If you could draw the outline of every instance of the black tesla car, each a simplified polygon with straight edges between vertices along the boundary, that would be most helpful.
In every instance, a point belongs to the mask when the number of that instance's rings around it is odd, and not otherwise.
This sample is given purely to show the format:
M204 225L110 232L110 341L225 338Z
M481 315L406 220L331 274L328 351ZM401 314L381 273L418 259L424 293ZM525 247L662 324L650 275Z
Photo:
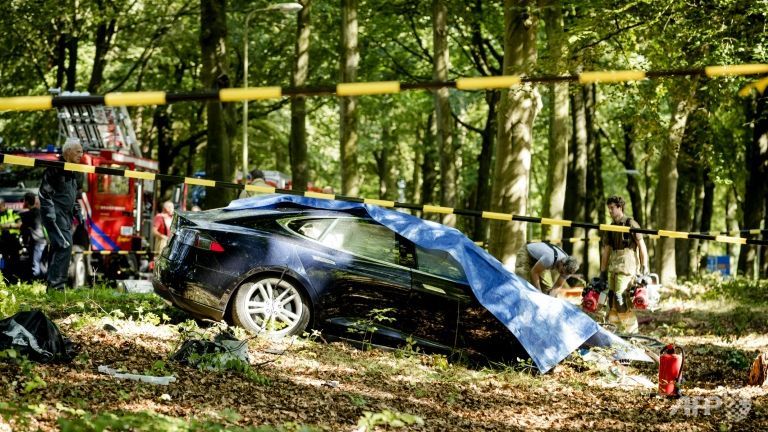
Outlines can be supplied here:
M472 354L479 353L496 358L528 357L514 336L479 303L468 284L461 266L448 253L418 246L375 221L362 210L332 211L287 206L283 208L227 211L221 209L195 213L176 214L171 227L172 237L156 261L153 282L156 293L192 315L217 320L229 320L251 332L284 335L300 334L309 328L322 330L323 334L356 342L397 347L409 344L428 352Z

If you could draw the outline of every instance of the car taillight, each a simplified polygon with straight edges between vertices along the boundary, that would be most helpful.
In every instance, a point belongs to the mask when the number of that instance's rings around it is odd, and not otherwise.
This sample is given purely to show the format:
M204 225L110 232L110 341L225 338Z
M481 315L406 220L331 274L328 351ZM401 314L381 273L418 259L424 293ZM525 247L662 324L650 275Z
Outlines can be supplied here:
M198 232L194 243L194 247L205 250L216 252L224 252L224 248L221 244L211 237L205 234Z

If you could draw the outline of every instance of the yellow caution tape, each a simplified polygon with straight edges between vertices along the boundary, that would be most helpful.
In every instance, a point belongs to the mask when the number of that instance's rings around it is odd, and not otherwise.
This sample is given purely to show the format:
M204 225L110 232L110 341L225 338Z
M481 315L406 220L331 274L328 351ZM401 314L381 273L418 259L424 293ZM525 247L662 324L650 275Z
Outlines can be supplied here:
M35 163L35 158L24 157L12 155L5 154L3 158L3 163L33 167Z
M735 76L768 73L768 64L741 64L737 65L725 65L709 66L705 67L705 74L710 77L725 76Z
M219 98L221 102L229 102L251 100L273 99L282 97L282 88L278 86L270 86L268 87L260 87L238 88L223 89L219 91Z
M381 81L379 82L342 83L337 84L336 92L338 96L372 95L375 94L385 94L400 93L400 82L396 81Z
M477 90L493 88L507 88L521 84L521 76L507 75L509 76L472 77L460 78L456 80L456 88L460 90Z
M664 230L658 230L658 234L663 237L674 238L685 239L689 238L689 234L685 232L674 231Z
M365 198L364 201L365 204L370 204L379 206L384 207L394 207L395 202L394 201Z
M20 97L12 97L0 98L0 110L24 111L31 110L38 110L51 109L53 97L51 96L24 96Z
M306 191L304 194L305 197L310 198L324 199L329 200L334 200L336 195L332 194L320 193L312 191Z
M95 172L95 166L86 165L74 163L64 162L64 170L71 171L86 173L91 173Z
M184 183L193 185L197 185L211 187L215 187L215 181L211 180L196 178L185 177Z
M630 227L621 225L605 224L600 224L599 226L599 230L602 231L607 231L625 233L629 233L630 231Z
M579 82L583 84L601 82L622 82L642 80L646 78L646 72L641 70L622 70L618 71L602 71L584 72L579 75Z
M755 82L751 83L739 90L738 95L742 97L746 97L751 93L753 89L757 89L759 93L763 93L768 86L768 76Z
M439 206L425 205L423 207L423 211L426 212L436 213L447 214L453 214L454 210L453 208L443 207Z
M162 105L166 104L166 92L162 91L157 91L153 92L125 92L107 93L104 97L104 104L108 106L131 106L154 105Z
M245 185L245 190L260 193L266 193L268 194L275 193L275 188L270 186L256 185Z
M511 221L512 219L512 214L506 213L502 213L483 211L482 214L482 218Z
M759 234L761 233L761 229L751 229L750 231L749 229L749 234L754 234L752 235Z
M156 173L138 171L132 170L125 170L125 177L147 180L155 180L156 176Z
M719 242L731 243L738 244L747 244L747 240L746 238L738 237L734 237L724 236L718 235L720 236L715 236L715 240Z
M556 225L565 227L569 227L572 225L572 221L568 220L562 220L546 218L541 218L541 224L548 225Z

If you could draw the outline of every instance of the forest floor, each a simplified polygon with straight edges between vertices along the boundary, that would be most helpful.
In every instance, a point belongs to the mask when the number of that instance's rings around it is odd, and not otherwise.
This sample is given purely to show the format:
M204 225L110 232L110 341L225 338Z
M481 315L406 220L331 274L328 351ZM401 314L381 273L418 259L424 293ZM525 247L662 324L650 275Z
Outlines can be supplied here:
M546 375L538 375L527 362L476 369L447 362L444 357L408 351L360 350L341 343L323 343L321 335L304 339L272 341L259 338L247 340L250 365L228 364L229 369L186 366L168 359L185 336L215 332L216 328L202 329L153 295L125 295L109 289L71 291L64 295L47 296L40 285L0 286L0 313L4 318L19 310L41 308L80 349L76 359L66 364L37 364L0 350L0 432L9 430L78 431L125 430L178 431L221 430L308 431L422 430L426 431L591 430L699 431L720 430L768 430L768 388L745 386L748 369L758 351L768 351L768 282L708 280L685 284L655 312L643 314L642 334L681 345L686 349L683 398L674 400L656 396L654 387L640 385L644 376L651 384L656 382L656 364L624 365L586 360L575 353ZM135 374L173 375L177 380L166 386L119 379L97 372L100 365Z

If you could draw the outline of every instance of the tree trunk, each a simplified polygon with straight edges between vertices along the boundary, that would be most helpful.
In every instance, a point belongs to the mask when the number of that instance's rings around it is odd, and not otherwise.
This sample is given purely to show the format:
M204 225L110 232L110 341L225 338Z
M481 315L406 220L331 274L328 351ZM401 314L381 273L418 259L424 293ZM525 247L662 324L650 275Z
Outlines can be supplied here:
M228 80L226 6L226 0L201 0L201 9L200 38L202 57L201 77L204 88L218 88L226 86ZM224 108L219 101L207 102L207 132L206 161L205 165L207 178L216 179L226 179L232 176L231 152L231 145L228 134ZM232 197L232 193L226 188L213 193L206 194L206 207L213 208L226 206Z
M587 157L588 151L587 146L588 132L587 128L584 95L582 86L574 85L571 90L572 142L569 151L569 165L567 175L567 189L571 192L566 195L564 211L565 218L571 220L582 221L586 220L585 206L587 191ZM566 242L563 246L565 251L574 256L582 256L585 246L581 242L575 243ZM585 230L581 228L573 228L570 233L573 237L584 238Z
M105 15L107 12L102 1L97 1L99 11L102 15L102 20L98 24L94 43L95 47L94 59L91 76L88 86L89 93L98 93L100 87L103 80L103 75L106 64L106 56L111 46L112 38L115 33L116 19L112 18L107 22Z
M693 228L693 220L695 216L695 207L697 199L695 195L697 182L696 175L697 168L691 158L695 153L695 138L692 133L685 133L682 142L677 162L678 180L675 202L677 219L675 229L684 232L691 232ZM689 252L690 240L681 240L675 240L675 262L676 274L685 276L689 276L688 265L690 257ZM688 131L691 131L696 116L691 116L688 122Z
M532 143L532 130L534 119L540 108L541 103L539 94L535 86L526 83L501 92L498 120L498 135L492 194L492 209L498 212L522 215L527 213L527 202L530 172ZM531 74L537 60L536 37L538 26L537 17L526 12L536 6L533 0L522 1L504 0L504 75L516 75ZM490 250L507 268L514 268L517 250L525 244L525 227L523 223L510 221L491 223Z
M766 179L768 175L768 118L768 110L766 106L768 102L768 94L764 91L750 103L750 121L753 129L752 140L748 142L745 154L745 167L747 174L743 211L743 220L742 229L755 229L760 228L760 224L763 219L763 213L765 205L765 196L768 191ZM757 247L752 245L742 245L739 258L738 273L750 276L752 275L757 255Z
M768 246L763 245L758 248L762 251L761 256L760 277L764 279L768 277ZM768 229L768 199L766 199L765 202L763 229ZM762 240L768 240L768 234L762 234Z
M603 171L601 142L596 135L594 126L596 94L596 84L583 87L585 102L585 115L587 134L587 157L586 186L586 199L584 203L586 221L596 221L601 224L605 222L604 191L602 176ZM592 247L588 240L590 232L585 230L584 236L582 268L586 275L599 273L600 251L599 247Z
M73 34L70 34L67 40L68 61L68 65L66 69L66 85L65 90L71 92L77 90L77 68L78 46L79 38Z
M625 122L622 126L624 145L624 156L622 161L626 171L627 183L627 190L629 195L632 211L632 216L638 223L641 227L645 226L645 221L643 207L643 201L639 185L637 168L633 148L633 141L632 136L633 126L629 123Z
M710 178L708 169L704 171L704 195L702 201L702 206L700 232L709 232L711 228L713 213L715 186L714 182ZM709 246L710 242L704 241L699 243L700 245L698 253L699 259L698 267L700 272L704 269L706 269L706 258L709 252Z
M306 136L306 97L299 96L291 99L291 122L290 155L293 190L306 190L309 179L309 169ZM309 69L310 23L310 16L311 0L300 0L303 8L298 14L297 21L297 36L295 48L295 63L291 83L293 87L300 87L306 85Z
M735 231L739 229L738 215L739 211L739 204L735 194L734 188L730 187L726 195L726 210L725 214L726 218L726 230L730 232ZM730 266L731 274L737 274L737 265L739 260L740 250L739 245L731 243L727 244L727 251L730 258Z
M425 136L423 140L424 146L424 151L423 162L421 166L422 175L421 202L426 204L430 204L434 202L434 192L437 182L437 173L435 165L437 164L438 154L435 142L435 134L432 113L427 118L427 127L425 132Z
M67 46L66 42L69 36L65 33L60 35L58 39L55 53L56 75L56 82L55 87L60 89L64 85L64 81L66 70L65 62L66 58L66 50Z
M475 195L475 200L474 209L482 211L489 209L491 196L490 185L490 179L494 148L494 140L496 132L496 111L500 93L495 91L486 91L485 99L488 106L488 110L484 128L482 132L481 145L481 151L478 157L478 174L477 187ZM485 242L488 226L488 221L484 218L474 218L473 240Z
M698 273L700 258L699 256L700 240L696 239L692 239L680 246L686 251L687 262L684 262L684 274L690 277ZM694 197L695 202L693 214L693 219L690 230L692 232L702 232L701 228L704 209L705 191L705 185L702 178L695 186Z
M397 196L396 176L393 171L394 165L392 162L394 150L394 144L389 127L385 126L382 131L381 138L381 150L374 152L374 158L376 162L378 177L379 175L379 198L387 200L396 200Z
M342 195L355 196L359 195L359 185L357 151L358 132L357 97L340 97L340 141ZM340 82L355 82L359 60L358 41L358 25L357 16L358 4L357 0L342 0L342 52L340 70Z
M440 201L441 205L452 208L456 207L456 194L457 171L455 163L456 159L453 138L453 121L449 99L449 89L444 87L434 91L437 146L440 150L440 162L441 196ZM433 81L448 81L449 57L447 21L447 8L445 0L433 0L433 38L434 50ZM449 226L456 226L456 214L447 214L442 216L442 223Z
M417 127L416 132L416 144L414 147L414 155L412 169L412 177L409 192L409 202L418 203L422 202L421 191L422 180L421 173L422 156L424 151L423 148L423 144L427 133L425 133L424 137L420 136L421 127Z
M552 83L548 85L550 94L549 107L548 162L546 190L543 200L543 216L558 219L563 219L566 191L568 166L569 112L569 88L568 83ZM540 6L545 24L548 51L553 63L551 73L555 75L564 74L567 70L567 48L563 25L562 5L560 0L540 0ZM542 238L563 239L563 233L562 227L554 225L550 227L542 226Z
M666 141L663 145L659 167L659 180L657 196L658 204L658 214L659 228L666 230L676 230L677 224L676 199L678 179L677 159L680 147L685 131L688 117L695 107L693 97L695 81L690 94L675 104ZM657 260L657 272L663 284L675 283L677 276L675 266L675 239L662 236L659 240L659 246Z

